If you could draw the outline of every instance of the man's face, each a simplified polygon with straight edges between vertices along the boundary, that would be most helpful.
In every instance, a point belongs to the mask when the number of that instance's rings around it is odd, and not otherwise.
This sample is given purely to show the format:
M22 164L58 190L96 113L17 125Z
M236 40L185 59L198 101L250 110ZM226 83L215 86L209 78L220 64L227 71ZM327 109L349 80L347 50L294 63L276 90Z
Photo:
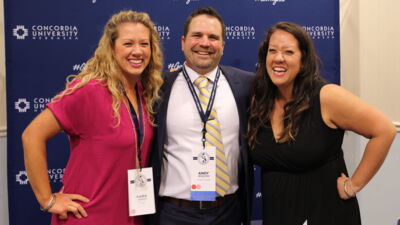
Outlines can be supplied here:
M181 43L182 45L182 50L184 53L187 65L196 72L200 74L205 74L213 70L218 65L223 54L224 44L222 33L222 29L221 24L217 18L206 15L200 15L193 18L189 25L188 30L186 37L182 37Z

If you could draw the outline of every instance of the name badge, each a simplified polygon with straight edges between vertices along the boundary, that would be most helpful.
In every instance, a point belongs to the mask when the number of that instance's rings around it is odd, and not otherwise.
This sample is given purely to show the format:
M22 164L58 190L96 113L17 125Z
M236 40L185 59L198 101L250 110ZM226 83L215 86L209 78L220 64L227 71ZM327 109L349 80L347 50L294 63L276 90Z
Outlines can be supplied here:
M156 210L155 209L154 187L153 184L153 172L151 167L147 167L149 168L144 168L140 171L139 169L134 169L128 170L128 185L129 207L129 216L137 216L150 214L154 214Z
M206 147L204 148L195 149L192 151L191 176L191 200L196 201L215 201L216 197L216 186L215 182L216 170L216 162L215 158L216 152L216 147Z

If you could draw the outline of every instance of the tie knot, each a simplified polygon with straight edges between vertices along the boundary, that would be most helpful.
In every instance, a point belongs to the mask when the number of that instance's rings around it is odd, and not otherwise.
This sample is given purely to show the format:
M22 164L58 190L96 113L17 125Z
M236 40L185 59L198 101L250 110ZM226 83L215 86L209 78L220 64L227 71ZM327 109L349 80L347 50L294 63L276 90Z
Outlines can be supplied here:
M201 88L205 88L208 84L208 78L206 76L202 75L198 77L194 82L194 83L199 89Z

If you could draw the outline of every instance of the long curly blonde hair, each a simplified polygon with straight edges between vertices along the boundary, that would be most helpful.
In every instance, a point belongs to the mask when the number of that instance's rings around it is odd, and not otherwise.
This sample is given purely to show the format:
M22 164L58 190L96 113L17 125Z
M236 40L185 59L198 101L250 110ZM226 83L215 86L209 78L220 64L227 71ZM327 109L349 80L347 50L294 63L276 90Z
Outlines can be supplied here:
M143 85L143 94L146 104L146 108L149 114L150 120L154 124L154 115L153 104L160 98L158 92L163 82L161 75L163 64L163 54L160 45L160 38L158 33L154 26L154 24L147 13L128 10L129 11L122 11L114 15L109 19L104 28L103 34L95 51L94 56L87 61L82 71L77 75L72 75L68 76L65 90L53 98L57 100L72 93L92 80L97 80L106 85L112 97L112 107L114 116L117 120L117 126L120 122L120 117L119 110L124 97L121 87L122 72L114 57L113 52L115 41L118 37L118 32L117 28L120 24L128 22L140 23L147 27L150 32L151 52L151 56L149 64L145 69L141 75L141 81ZM81 79L71 88L69 84L77 79Z

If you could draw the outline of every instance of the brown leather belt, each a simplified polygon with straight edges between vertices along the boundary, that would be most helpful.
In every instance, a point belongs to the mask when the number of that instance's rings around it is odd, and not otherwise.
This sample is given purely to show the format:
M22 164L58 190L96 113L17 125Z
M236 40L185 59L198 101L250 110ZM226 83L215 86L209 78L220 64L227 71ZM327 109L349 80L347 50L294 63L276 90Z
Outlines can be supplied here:
M231 195L226 195L223 197L218 197L217 196L216 201L192 201L183 199L179 199L166 196L165 197L161 197L161 200L175 205L187 207L204 210L205 209L210 209L215 208L222 205L229 200L234 198L236 194L229 194Z

